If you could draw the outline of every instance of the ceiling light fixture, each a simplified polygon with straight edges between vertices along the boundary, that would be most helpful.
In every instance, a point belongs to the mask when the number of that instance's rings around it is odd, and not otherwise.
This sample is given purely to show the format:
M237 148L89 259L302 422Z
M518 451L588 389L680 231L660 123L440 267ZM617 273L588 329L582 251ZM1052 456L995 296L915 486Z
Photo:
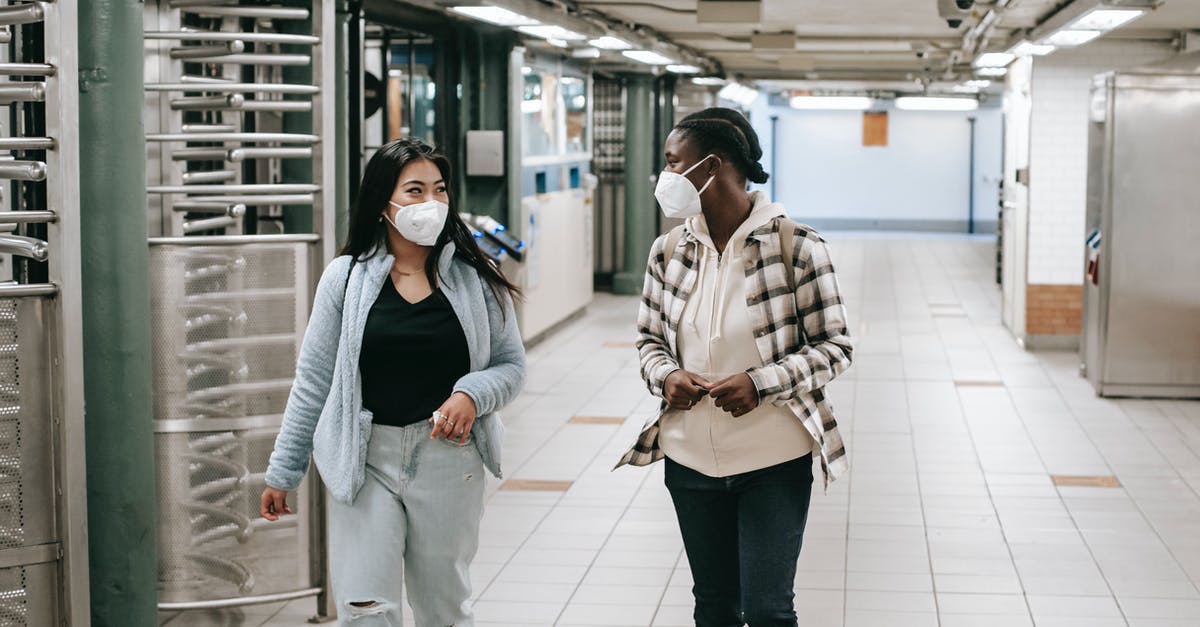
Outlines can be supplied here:
M1052 45L1041 44L1037 44L1026 41L1022 41L1009 50L1008 53L1017 57L1040 56L1047 55L1055 51L1056 47Z
M872 98L861 96L796 96L789 99L790 108L804 110L865 110L872 108L873 102Z
M691 79L692 84L703 86L722 86L726 84L726 80L715 77L696 77Z
M542 23L537 20L500 7L490 6L456 6L449 9L455 13L500 26L510 27L538 25Z
M625 50L633 48L632 44L620 38L613 36L603 36L589 41L589 44L594 47L607 50Z
M666 67L668 72L679 74L697 74L701 72L702 68L693 65L679 64L671 64Z
M516 29L520 32L535 37L549 40L580 41L587 39L587 36L557 25L532 25L528 26L521 26Z
M972 111L978 108L978 102L975 98L949 97L901 97L896 99L895 104L898 109L917 111Z
M1109 9L1101 7L1096 7L1070 23L1068 27L1074 30L1093 30L1108 31L1122 26L1140 17L1145 14L1146 9Z
M1006 76L1008 69L1005 67L980 67L976 69L976 74L980 76L996 78Z
M674 64L675 60L653 51L647 50L628 50L621 53L626 57L645 64L662 66Z
M732 101L739 104L744 107L749 107L758 98L759 94L757 90L742 85L735 82L727 85L718 92L718 98Z
M1101 36L1103 33L1098 30L1061 30L1041 40L1045 44L1060 47L1074 47L1091 41Z
M988 52L981 55L975 59L974 66L982 68L986 67L1005 68L1016 59L1015 55L1003 52Z

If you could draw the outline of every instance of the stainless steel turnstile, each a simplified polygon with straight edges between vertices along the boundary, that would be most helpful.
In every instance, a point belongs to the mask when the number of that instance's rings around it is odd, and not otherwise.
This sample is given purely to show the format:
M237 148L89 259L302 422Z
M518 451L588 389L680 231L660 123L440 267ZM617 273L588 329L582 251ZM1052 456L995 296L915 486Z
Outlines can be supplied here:
M316 278L334 253L332 141L324 141L332 129L334 2L276 4L209 0L160 0L145 3L146 103L156 447L159 501L159 606L161 610L214 610L316 595L327 599L323 504L318 481L307 481L289 501L297 514L272 524L257 516L263 477L289 392Z
M0 6L0 150L0 284L0 624L10 626L86 625L89 621L84 448L79 236L78 147L75 129L78 115L75 8L71 3L33 2Z

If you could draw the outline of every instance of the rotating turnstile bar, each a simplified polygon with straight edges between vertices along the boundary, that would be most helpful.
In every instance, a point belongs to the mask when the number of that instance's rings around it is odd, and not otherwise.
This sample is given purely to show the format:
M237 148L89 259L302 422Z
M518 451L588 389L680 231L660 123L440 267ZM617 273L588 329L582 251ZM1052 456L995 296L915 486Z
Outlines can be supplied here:
M25 4L0 7L0 25L13 25L37 23L45 20L45 12L42 6L35 4Z
M0 160L0 179L32 181L42 181L46 179L47 169L45 162L35 161L6 161Z
M0 254L7 254L16 255L32 259L39 262L48 260L49 251L48 244L45 240L17 235L5 234L0 236Z
M16 102L44 102L46 94L45 84L40 82L32 82L30 83L14 83L0 84L0 105L5 104L10 104Z
M216 6L220 3L209 0L173 0L170 5L174 8L179 8L190 13L195 13L207 16L228 17L242 17L264 19L274 19L307 20L310 16L309 10L300 8L266 7L232 6Z
M223 132L199 132L195 133L174 133L148 134L145 140L156 142L256 142L295 143L315 143L321 140L318 136L309 134L252 132L231 133Z
M171 49L169 53L171 58L184 60L201 61L208 58L216 58L228 55L236 55L245 51L245 43L239 39L233 39L221 45L180 47Z
M218 41L239 40L244 42L309 45L320 43L320 38L315 36L273 33L237 32L238 33L210 31L179 31L175 32L155 31L145 32L145 39L175 40L182 41Z
M146 91L184 92L210 91L215 92L264 93L307 95L313 95L320 93L320 88L312 85L273 83L218 83L204 84L182 83L152 83L145 86Z
M296 66L306 66L311 64L311 55L295 54L253 53L237 54L231 53L222 55L197 55L188 59L194 62L251 65Z
M0 75L7 76L36 76L45 77L54 76L56 71L55 66L41 63L0 63Z

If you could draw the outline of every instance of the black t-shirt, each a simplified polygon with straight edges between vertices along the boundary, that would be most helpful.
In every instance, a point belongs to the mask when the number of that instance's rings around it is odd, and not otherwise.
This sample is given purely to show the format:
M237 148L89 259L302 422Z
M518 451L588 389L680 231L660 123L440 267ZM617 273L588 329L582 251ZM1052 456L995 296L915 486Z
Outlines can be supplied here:
M374 423L393 426L406 426L426 419L449 398L457 381L470 371L468 347L462 327L447 298L439 289L418 303L409 303L397 291L389 275L369 313L364 332L359 364L362 377L363 406L372 412Z

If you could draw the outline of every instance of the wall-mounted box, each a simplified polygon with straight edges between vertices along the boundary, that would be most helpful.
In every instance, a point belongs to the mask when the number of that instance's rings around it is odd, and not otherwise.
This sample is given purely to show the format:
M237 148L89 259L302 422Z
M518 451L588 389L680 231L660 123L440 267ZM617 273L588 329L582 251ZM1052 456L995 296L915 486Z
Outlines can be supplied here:
M505 176L505 132L498 130L469 130L466 135L466 175L471 176Z

